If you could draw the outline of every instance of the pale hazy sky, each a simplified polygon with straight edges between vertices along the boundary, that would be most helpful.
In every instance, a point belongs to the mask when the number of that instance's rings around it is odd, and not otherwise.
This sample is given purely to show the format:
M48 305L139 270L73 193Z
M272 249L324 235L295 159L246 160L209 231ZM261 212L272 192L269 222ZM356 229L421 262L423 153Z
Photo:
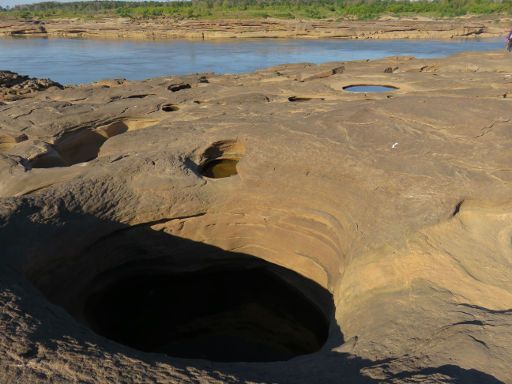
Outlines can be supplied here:
M27 4L40 2L43 0L0 0L0 6L10 6L22 4ZM59 1L64 2L76 1L78 0L61 0ZM165 0L152 0L155 1L167 1Z

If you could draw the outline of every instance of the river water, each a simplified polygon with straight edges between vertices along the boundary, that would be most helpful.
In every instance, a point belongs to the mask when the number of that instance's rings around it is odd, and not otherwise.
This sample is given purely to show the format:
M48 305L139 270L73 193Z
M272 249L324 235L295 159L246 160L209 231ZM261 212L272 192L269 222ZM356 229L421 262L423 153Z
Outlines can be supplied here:
M166 41L89 40L75 39L35 39L14 38L0 40L0 70L9 70L37 77L50 78L63 84L83 83L110 78L125 78L135 80L159 76L184 74L200 72L233 73L248 72L279 64L305 62L315 63L367 59L375 59L395 55L409 55L423 58L442 57L465 51L485 51L503 49L503 43L500 39L486 40L336 40L332 39L312 40L268 39L208 41L186 41L182 40Z

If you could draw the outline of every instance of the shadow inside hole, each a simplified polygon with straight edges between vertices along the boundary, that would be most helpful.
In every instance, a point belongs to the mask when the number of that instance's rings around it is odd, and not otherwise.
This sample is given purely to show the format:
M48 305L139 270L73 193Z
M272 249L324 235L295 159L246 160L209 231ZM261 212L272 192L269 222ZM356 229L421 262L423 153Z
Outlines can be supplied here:
M168 86L168 90L172 91L173 92L177 92L183 90L192 88L191 87L191 85L186 83L180 83L176 84L172 84Z
M32 168L45 168L69 166L90 161L97 158L103 144L110 138L124 133L128 131L146 128L155 125L159 121L151 119L126 119L122 120L117 120L105 125L93 128L88 128L66 133L53 144L52 150L30 161Z
M52 147L52 151L39 156L31 161L32 168L46 168L68 166L89 161L95 159L98 155L101 147L110 136L89 129L78 132L74 132L66 134L56 141ZM113 136L127 131L127 127L121 124L116 125L116 133L112 134Z
M238 174L237 165L239 160L235 159L215 159L210 161L203 165L200 169L201 174L206 177L211 178L224 178L234 176Z
M146 263L140 266L138 271L131 266L131 272L123 275L122 270L112 271L102 277L110 282L87 298L84 313L87 322L94 331L110 339L143 351L163 353L171 356L229 362L240 361L283 361L293 357L318 351L325 342L328 332L328 322L320 310L298 291L265 266L245 268L232 268L228 266L219 269L182 273L151 271L151 266Z
M103 237L65 261L48 254L26 268L27 277L52 302L63 307L76 319L106 338L142 351L166 354L170 356L228 362L243 361L284 361L294 357L319 351L327 341L334 312L333 297L328 291L313 281L291 270L247 254L226 251L216 247L167 234L146 224L122 229Z
M172 112L180 110L178 109L180 108L175 105L171 104L165 104L161 106L161 110L165 112Z
M210 178L224 178L236 175L238 174L237 165L239 161L245 154L245 144L241 141L231 139L227 140L221 140L213 143L204 150L199 161L198 171L202 176Z
M364 93L385 92L389 92L393 91L398 90L398 88L393 86L381 85L351 85L343 87L343 90L350 92L359 93Z
M306 97L292 96L288 98L288 101L293 102L303 102L312 100L312 98L308 97Z

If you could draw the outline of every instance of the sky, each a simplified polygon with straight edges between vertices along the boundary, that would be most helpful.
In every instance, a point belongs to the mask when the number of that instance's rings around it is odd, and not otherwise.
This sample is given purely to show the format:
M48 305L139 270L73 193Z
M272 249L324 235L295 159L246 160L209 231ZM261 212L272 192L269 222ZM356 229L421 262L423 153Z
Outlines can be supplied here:
M23 4L30 4L40 2L43 0L0 0L0 6L11 6ZM62 2L66 2L75 1L77 0L59 0ZM167 1L165 0L152 0L155 1Z

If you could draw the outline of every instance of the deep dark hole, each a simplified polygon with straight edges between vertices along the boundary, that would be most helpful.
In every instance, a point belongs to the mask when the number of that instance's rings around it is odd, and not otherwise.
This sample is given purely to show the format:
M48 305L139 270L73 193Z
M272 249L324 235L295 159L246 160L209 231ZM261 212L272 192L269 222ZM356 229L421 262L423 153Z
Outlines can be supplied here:
M206 164L201 167L201 175L211 178L223 178L233 176L238 173L236 166L239 160L233 159L216 159L206 163Z
M60 167L65 166L65 164L61 158L57 156L40 156L30 161L30 166L33 168L47 168Z
M172 104L164 104L163 106L162 104L161 110L165 112L171 112L178 111L179 109L178 107Z
M102 276L108 284L98 284L86 300L84 310L85 319L95 332L115 341L143 351L162 353L175 357L208 359L214 361L283 361L293 357L318 351L327 339L329 323L324 313L295 287L264 266L242 269L205 270L197 272L175 273L144 269L128 273L113 272Z
M172 84L168 86L168 90L169 90L173 92L177 92L186 89L190 89L192 85L184 83L179 83L181 84Z
M292 96L288 98L288 101L293 102L303 102L312 100L312 98L306 97L302 97Z

